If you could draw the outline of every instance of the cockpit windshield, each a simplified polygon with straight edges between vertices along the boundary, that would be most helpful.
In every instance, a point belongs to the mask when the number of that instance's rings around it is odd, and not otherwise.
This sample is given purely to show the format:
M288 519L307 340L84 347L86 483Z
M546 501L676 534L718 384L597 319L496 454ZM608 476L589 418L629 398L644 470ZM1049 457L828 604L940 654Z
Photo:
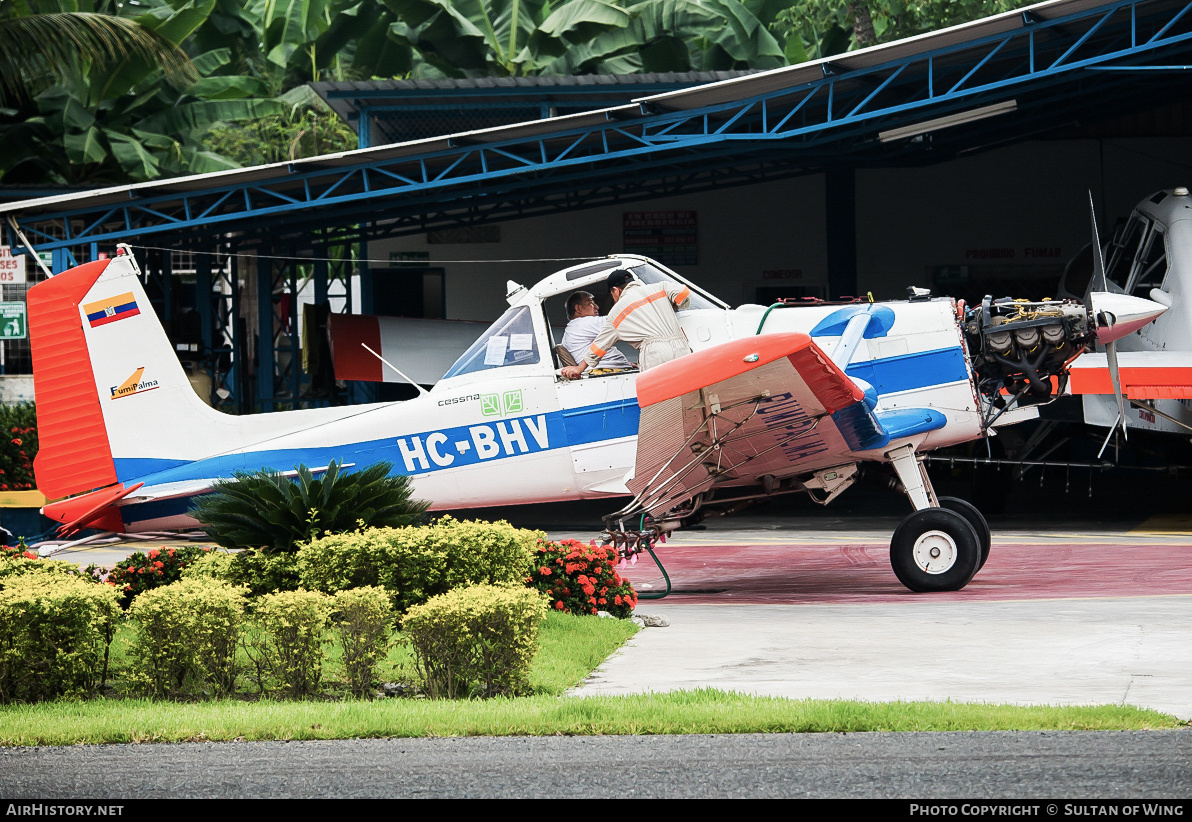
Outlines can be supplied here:
M539 362L539 352L529 308L525 305L509 309L466 351L444 375L443 379L489 369L512 365L529 365Z
M687 283L676 280L672 275L648 263L642 263L627 269L644 283L649 284L664 282L675 282L691 288L690 300L687 305L686 309L722 309L728 306L715 302L705 296Z

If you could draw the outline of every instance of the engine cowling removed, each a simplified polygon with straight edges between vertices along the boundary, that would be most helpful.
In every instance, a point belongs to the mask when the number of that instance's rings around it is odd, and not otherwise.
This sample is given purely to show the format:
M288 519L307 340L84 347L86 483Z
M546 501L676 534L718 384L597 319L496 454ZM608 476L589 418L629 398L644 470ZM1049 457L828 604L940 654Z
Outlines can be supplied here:
M1094 340L1095 329L1086 307L1075 301L1047 300L1036 302L986 296L979 307L970 308L965 311L963 324L979 392L991 410L998 412L1012 406L1022 407L1046 402L1065 390L1068 378L1067 365Z

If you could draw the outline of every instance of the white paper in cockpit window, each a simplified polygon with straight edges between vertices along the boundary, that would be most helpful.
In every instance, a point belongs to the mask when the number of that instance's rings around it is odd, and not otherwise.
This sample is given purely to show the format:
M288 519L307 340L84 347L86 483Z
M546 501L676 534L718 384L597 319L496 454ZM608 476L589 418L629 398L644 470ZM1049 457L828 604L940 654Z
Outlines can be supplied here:
M499 366L504 363L506 351L508 347L509 337L502 335L498 335L490 338L487 342L484 363L487 366Z
M533 349L533 334L511 334L509 346L510 350L515 351L527 351Z

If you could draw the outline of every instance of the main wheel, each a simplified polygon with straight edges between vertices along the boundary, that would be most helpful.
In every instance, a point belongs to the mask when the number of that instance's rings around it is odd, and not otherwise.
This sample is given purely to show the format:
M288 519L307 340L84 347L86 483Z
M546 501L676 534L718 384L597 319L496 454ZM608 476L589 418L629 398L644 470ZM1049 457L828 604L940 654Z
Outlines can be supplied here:
M901 583L914 592L956 591L965 587L977 571L981 555L981 544L977 534L964 516L945 508L926 508L910 515L896 528L891 541L890 557L892 569Z
M940 507L957 513L964 517L974 529L980 542L981 556L977 571L981 569L987 561L991 546L991 531L986 520L980 511L971 503L963 499L951 497L940 497L938 501Z

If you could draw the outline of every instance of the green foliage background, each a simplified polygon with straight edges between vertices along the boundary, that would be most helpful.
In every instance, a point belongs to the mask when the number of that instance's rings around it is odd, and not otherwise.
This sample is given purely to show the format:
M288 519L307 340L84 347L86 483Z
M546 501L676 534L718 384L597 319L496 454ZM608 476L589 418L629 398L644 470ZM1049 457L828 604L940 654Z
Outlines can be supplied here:
M38 438L34 403L20 403L13 405L0 405L0 491L15 491L34 489L33 461L38 451Z

